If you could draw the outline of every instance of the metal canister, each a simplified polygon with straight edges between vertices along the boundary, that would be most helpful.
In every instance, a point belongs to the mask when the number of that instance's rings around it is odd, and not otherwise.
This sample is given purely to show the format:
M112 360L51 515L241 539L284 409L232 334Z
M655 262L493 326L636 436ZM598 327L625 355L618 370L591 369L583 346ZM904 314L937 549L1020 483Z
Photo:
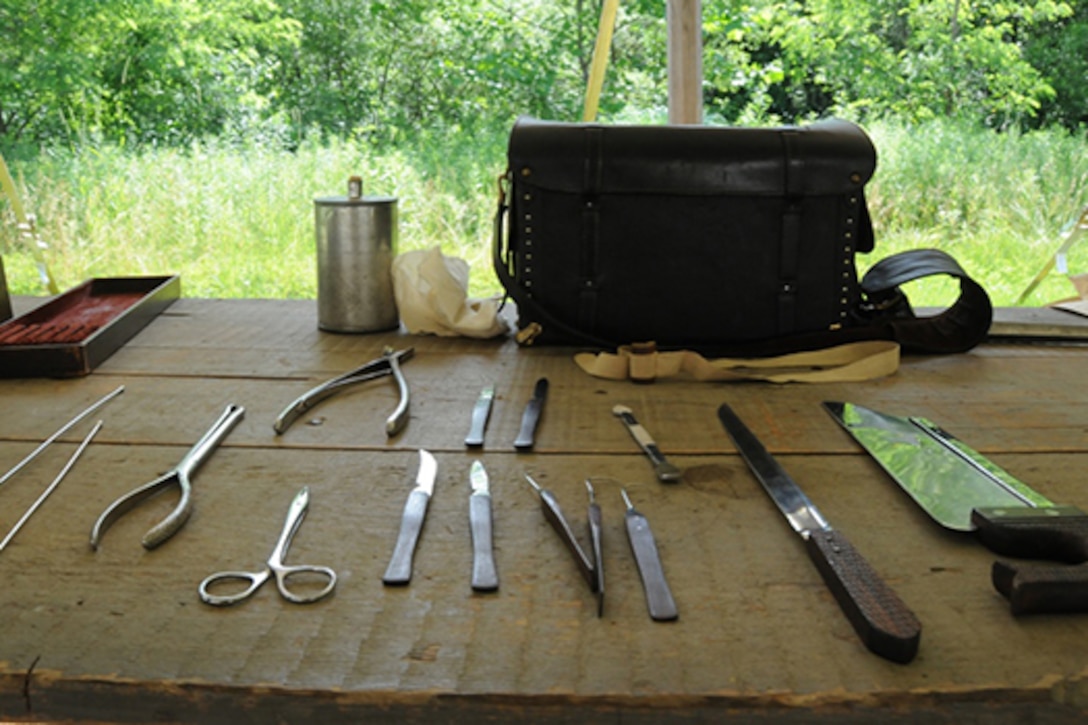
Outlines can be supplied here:
M315 198L315 215L318 280L318 325L320 329L337 332L358 333L388 330L398 326L399 322L392 281L392 261L396 252L398 216L396 197L363 197L361 178L352 176L348 181L348 196Z

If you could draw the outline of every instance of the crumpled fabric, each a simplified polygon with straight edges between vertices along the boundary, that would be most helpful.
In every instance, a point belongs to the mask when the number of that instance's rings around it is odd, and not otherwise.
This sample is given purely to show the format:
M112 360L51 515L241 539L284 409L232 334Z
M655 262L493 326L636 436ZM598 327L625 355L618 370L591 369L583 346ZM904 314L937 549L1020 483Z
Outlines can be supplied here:
M468 297L469 264L460 258L444 256L439 246L428 250L410 251L397 256L392 265L394 291L400 320L411 334L433 334L439 336L463 336L485 339L508 333L510 329L498 313L501 302L501 296L480 299Z

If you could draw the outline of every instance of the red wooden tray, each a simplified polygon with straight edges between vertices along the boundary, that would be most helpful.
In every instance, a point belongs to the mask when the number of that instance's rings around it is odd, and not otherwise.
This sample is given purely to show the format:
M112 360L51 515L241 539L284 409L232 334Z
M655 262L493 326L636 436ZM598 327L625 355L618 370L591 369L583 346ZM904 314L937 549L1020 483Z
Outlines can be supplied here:
M180 297L180 279L177 275L168 277L97 278L87 281L29 312L0 325L0 377L70 377L87 375Z

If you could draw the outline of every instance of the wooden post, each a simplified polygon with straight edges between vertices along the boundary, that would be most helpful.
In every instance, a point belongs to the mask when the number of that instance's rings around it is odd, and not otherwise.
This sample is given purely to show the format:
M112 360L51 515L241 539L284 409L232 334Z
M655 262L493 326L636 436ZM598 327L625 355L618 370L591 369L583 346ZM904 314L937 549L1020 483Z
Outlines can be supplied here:
M700 0L667 0L669 123L674 124L698 124L702 122L702 78L701 5Z

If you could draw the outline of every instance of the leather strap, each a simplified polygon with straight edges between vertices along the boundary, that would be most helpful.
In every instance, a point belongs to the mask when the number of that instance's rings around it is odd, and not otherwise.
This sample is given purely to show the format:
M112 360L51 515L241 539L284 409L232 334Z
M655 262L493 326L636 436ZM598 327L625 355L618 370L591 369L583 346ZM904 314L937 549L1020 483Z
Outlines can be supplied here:
M582 353L575 355L574 360L584 371L596 377L637 382L652 382L660 378L684 378L707 382L760 381L778 383L802 382L807 383L850 382L869 380L891 375L897 370L899 362L899 345L890 341L869 341L836 346L822 350L789 354L770 358L742 359L721 358L709 360L694 351L664 351L638 346L623 346L614 353Z

